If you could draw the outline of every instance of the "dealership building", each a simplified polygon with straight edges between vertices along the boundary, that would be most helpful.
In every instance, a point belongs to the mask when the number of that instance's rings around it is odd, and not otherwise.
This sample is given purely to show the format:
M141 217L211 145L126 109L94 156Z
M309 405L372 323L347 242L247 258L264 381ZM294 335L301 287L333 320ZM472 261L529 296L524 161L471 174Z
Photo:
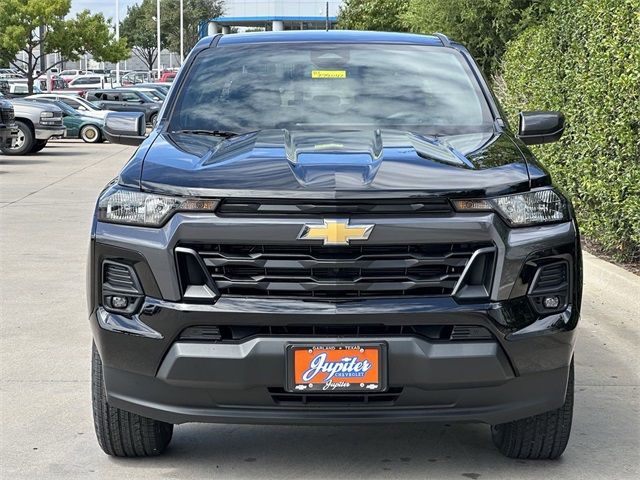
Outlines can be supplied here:
M232 28L256 28L275 31L288 30L315 29L325 29L328 25L330 29L335 25L339 8L343 0L280 0L226 0L224 15L220 17L208 19L201 24L200 36L211 35L218 33L230 33Z

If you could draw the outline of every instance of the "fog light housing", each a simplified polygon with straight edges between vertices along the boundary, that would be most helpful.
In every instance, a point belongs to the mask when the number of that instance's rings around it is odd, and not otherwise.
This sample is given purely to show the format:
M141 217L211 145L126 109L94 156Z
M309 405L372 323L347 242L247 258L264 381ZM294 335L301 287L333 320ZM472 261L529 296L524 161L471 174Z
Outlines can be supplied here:
M113 308L122 309L126 309L128 306L129 302L127 298L126 297L118 296L113 296L111 299L111 305Z
M548 297L544 297L543 302L544 307L548 309L554 309L558 308L560 304L560 300L558 296L546 296Z

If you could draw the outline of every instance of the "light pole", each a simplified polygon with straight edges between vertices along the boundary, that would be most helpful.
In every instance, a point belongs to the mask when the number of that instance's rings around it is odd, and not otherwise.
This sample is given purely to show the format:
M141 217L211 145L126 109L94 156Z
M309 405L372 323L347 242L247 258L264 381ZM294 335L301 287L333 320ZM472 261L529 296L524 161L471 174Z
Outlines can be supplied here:
M116 39L118 42L120 37L119 34L119 0L116 0L115 3L116 7L115 24L115 33ZM116 83L119 84L120 82L120 61L116 62Z
M184 17L183 12L184 14L184 10L183 0L180 0L180 64L181 66L184 62Z
M157 79L159 80L161 76L161 48L160 25L160 0L157 0L157 13L156 17L157 21L157 71L158 75Z

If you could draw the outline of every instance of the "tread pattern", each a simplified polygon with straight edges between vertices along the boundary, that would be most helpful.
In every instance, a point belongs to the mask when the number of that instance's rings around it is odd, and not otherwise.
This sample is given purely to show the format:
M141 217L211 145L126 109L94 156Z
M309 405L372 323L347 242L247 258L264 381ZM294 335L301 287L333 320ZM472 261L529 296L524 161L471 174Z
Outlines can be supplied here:
M92 345L92 398L94 425L99 445L107 455L122 457L138 457L159 455L165 450L171 439L174 425L145 417L120 409L112 407L107 403L103 377L102 363L95 344Z
M560 408L534 416L503 424L492 426L492 439L497 448L507 457L521 459L555 459L561 456L568 444L572 423L574 396L574 366L572 361L570 368L565 403Z

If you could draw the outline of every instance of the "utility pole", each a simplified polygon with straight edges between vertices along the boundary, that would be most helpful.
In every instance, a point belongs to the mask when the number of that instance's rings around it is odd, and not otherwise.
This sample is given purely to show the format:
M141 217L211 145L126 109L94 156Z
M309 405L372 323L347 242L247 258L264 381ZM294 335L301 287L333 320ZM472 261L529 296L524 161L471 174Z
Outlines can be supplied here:
M184 62L184 9L183 0L180 0L180 65L182 66Z
M120 37L119 32L119 0L116 0L115 3L116 7L115 24L115 32L116 40L119 40ZM116 64L116 83L119 84L120 82L120 64L119 60Z
M326 23L326 31L330 30L329 29L329 3L327 0L326 5L325 13Z
M161 43L160 20L161 22L160 15L160 0L157 0L157 16L156 14L157 22L157 71L158 75L157 80L159 80L161 76Z

